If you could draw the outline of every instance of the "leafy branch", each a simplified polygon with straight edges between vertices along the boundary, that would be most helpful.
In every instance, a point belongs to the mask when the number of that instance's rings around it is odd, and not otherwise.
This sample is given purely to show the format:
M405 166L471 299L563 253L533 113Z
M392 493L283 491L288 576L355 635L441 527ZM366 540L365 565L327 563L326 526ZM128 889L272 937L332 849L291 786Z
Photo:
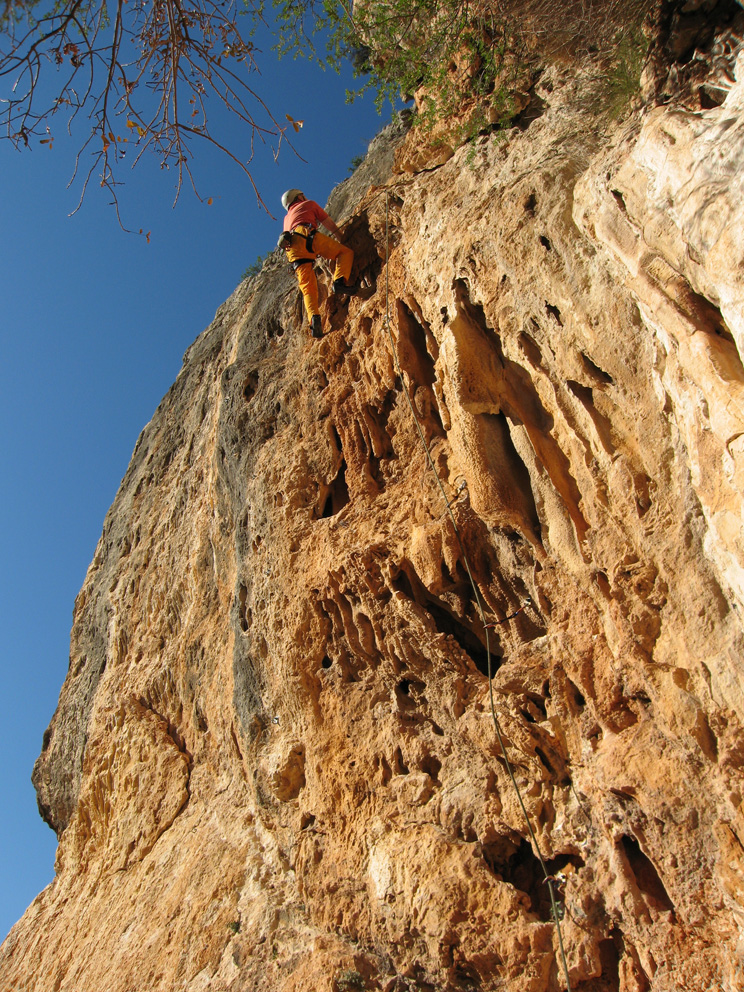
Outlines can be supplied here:
M429 130L442 120L454 120L464 140L486 127L500 127L513 117L515 91L528 81L538 65L553 58L591 57L615 66L617 49L627 42L628 32L638 38L641 21L660 0L568 0L560 5L551 0L379 0L351 5L347 0L274 0L280 31L278 54L308 57L337 70L346 58L352 61L358 76L366 77L358 90L346 94L350 100L371 87L377 93L378 108L387 100L416 98L419 125ZM319 31L323 33L325 52L319 52L314 42Z

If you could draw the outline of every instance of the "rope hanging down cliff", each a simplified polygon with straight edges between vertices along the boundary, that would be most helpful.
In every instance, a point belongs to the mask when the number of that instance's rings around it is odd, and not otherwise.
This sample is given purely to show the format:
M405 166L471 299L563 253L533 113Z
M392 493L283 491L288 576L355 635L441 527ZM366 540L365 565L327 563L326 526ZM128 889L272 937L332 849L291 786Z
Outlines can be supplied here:
M561 921L562 915L556 899L553 875L549 872L510 762L495 707L492 679L493 675L489 633L489 629L512 619L531 603L529 596L516 611L499 621L487 623L482 598L474 579L469 561L452 508L452 504L445 491L403 376L390 326L389 309L389 192L386 188L385 233L386 241L385 296L385 325L396 370L419 436L425 451L427 460L442 496L455 533L475 599L485 634L488 672L490 713L503 760L524 818L533 848L539 860L550 895L551 910L557 933L561 961L567 992L572 992L562 935Z

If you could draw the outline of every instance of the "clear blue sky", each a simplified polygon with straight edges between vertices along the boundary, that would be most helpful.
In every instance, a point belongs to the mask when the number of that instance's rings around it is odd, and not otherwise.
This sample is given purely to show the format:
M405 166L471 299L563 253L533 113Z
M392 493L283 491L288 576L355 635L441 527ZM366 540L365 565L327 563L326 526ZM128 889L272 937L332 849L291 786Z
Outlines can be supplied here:
M174 211L172 175L144 162L128 174L120 198L127 224L152 231L151 242L121 231L104 191L92 185L80 213L67 217L77 204L80 187L67 191L76 143L57 138L51 151L37 144L21 154L0 141L3 190L0 202L1 377L0 402L4 430L0 480L0 516L4 532L0 577L1 663L0 722L0 941L54 875L55 836L39 817L30 775L67 670L73 603L95 549L105 515L127 467L136 439L180 370L183 353L238 284L247 265L273 248L281 228L281 192L295 185L323 204L333 187L347 177L352 158L363 155L371 138L389 121L390 107L379 117L370 95L350 106L344 101L351 74L341 78L300 61L278 60L263 42L262 75L252 82L280 119L287 113L305 123L295 142L306 163L285 148L275 163L270 150L256 152L254 175L277 220L260 211L247 179L232 162L204 151L195 165L202 195L214 198L212 207L201 203L186 188ZM233 125L224 136L235 141Z

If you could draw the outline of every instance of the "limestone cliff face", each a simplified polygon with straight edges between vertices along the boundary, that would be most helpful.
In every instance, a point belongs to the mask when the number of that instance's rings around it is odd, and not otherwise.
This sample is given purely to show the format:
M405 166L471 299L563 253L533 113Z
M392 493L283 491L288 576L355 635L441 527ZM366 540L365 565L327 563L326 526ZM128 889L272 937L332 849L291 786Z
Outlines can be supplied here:
M186 355L181 373L140 438L75 608L69 673L34 773L41 807L59 835L57 878L31 905L0 951L1 987L26 992L324 992L480 989L537 992L564 987L547 886L500 751L489 709L488 652L497 714L518 785L564 908L562 932L572 987L587 992L741 989L744 978L744 623L744 274L744 58L705 109L669 103L608 126L592 110L592 79L547 69L535 85L533 109L506 137L426 158L418 134L387 134L329 206L344 222L366 290L348 303L325 299L325 339L309 339L293 274L278 256L238 289ZM434 478L402 387L409 392L458 529ZM486 634L468 568L491 621L501 621Z

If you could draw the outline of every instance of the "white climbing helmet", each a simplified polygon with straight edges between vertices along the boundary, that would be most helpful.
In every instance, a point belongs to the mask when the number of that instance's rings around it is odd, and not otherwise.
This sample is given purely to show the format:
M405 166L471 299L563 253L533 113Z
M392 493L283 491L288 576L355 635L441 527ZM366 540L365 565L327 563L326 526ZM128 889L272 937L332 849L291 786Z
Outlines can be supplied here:
M304 195L301 190L292 188L286 191L281 198L282 205L285 210L288 210L291 205L296 199L299 196Z

